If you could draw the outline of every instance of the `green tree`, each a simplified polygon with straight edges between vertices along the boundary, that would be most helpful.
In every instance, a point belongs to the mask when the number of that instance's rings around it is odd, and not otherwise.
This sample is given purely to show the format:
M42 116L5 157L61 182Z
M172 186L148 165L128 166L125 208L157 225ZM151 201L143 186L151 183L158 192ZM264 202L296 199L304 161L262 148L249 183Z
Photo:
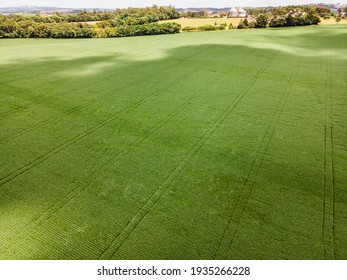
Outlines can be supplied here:
M245 27L248 27L249 26L249 22L248 22L247 18L243 20L243 23Z
M273 17L269 23L269 26L272 27L282 27L286 26L286 23L284 18L280 17L274 17L274 19Z
M264 14L260 14L256 19L254 28L266 28L268 23L268 16Z
M295 20L296 18L291 15L293 14L289 13L285 18L286 26L295 26L296 24Z
M316 10L320 17L325 17L323 18L327 17L325 18L331 17L329 16L333 14L332 13L330 9L324 6L318 6L317 5Z
M314 24L315 25L319 23L320 22L320 18L319 18L318 14L312 11L308 12L308 13L306 17L306 20L308 25Z
M242 29L246 28L242 19L241 19L237 27L237 29Z

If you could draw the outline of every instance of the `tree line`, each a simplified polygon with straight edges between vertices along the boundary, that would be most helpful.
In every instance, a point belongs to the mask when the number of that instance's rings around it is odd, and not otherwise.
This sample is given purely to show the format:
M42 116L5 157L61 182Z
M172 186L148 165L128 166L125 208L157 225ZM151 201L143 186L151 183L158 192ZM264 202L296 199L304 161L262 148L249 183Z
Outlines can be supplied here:
M241 20L237 27L238 29L251 28L279 27L299 26L312 25L317 25L320 21L320 15L318 11L322 11L318 7L306 6L287 6L285 7L277 7L271 8L271 11L266 8L258 8L250 11L255 15L255 21L248 21L247 19ZM324 13L328 10L324 9ZM257 13L262 12L264 13Z
M215 22L215 25L211 25L209 24L196 27L188 26L183 27L182 30L184 32L202 31L211 31L226 30L227 26L227 24L225 23L221 23L223 24L217 25Z
M160 20L179 18L179 13L172 7L159 7L155 5L148 8L138 8L118 9L112 12L92 12L82 11L77 14L57 14L50 16L34 15L36 16L23 16L19 15L5 16L0 16L0 38L67 38L118 37L148 35L170 34L180 32L181 26L176 23L166 23L160 24L156 22ZM98 21L95 25L87 24L88 21Z
M73 22L83 22L94 21L113 20L117 20L125 25L128 24L132 24L132 20L136 18L148 18L150 22L154 22L162 20L173 19L179 18L180 14L174 7L170 6L159 6L153 5L152 7L142 8L133 8L119 9L112 11L97 12L96 10L90 12L83 10L78 13L74 14L65 14L57 13L53 15L44 16L38 14L30 17L31 20L38 23L50 23ZM28 16L16 15L10 15L9 17L16 21L24 21L28 19Z
M276 16L271 19L269 23L270 28L271 27L283 27L296 26L315 25L319 23L320 21L320 17L316 14L312 13L298 12L289 12L289 13L283 16Z

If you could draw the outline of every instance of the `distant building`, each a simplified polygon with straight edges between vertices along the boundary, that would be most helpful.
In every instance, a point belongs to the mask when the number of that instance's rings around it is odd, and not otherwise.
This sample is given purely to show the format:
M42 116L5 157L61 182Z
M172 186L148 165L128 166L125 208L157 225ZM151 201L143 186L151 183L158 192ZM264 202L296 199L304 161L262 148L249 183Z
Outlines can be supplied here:
M229 16L232 17L238 17L238 10L237 12L236 7L235 9L234 7L230 9Z
M246 11L243 8L239 7L234 7L230 9L229 13L229 17L246 17L247 15Z
M220 14L216 13L212 13L208 16L211 18L219 18L220 16Z
M238 11L239 15L237 16L242 17L246 17L246 13L247 15L246 11L242 8L241 7Z

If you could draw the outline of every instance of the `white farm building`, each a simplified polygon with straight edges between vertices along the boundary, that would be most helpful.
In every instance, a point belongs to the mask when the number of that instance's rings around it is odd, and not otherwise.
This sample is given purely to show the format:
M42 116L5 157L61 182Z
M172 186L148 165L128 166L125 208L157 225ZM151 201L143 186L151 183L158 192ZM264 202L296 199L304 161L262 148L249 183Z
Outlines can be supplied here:
M239 7L234 7L230 9L229 13L229 17L246 17L246 12L243 8Z
M241 8L238 10L239 14L238 16L241 17L246 17L246 11L242 8Z
M238 10L237 12L236 8L231 8L229 14L230 17L238 17Z

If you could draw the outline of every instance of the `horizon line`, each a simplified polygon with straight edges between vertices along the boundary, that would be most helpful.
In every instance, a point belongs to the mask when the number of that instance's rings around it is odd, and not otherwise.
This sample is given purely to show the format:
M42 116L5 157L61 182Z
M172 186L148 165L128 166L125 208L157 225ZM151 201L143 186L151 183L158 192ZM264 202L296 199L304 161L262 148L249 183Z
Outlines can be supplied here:
M106 9L110 10L115 9L124 9L124 7L114 7L116 8L106 7L102 8L98 7L83 7L79 8L71 7L48 6L25 5L21 5L19 6L0 6L0 10L2 8L16 8L25 7L32 8L36 7L43 8L48 8L69 9L74 9L78 10L83 9ZM324 5L338 4L347 5L347 4L337 2L333 3L318 2L316 3L299 4L295 5L296 4L288 5L274 5L254 6L241 6L244 7L276 7L295 6L304 6L311 5L326 4ZM181 9L200 8L207 8L220 9L234 7L234 6L217 7L209 6L195 6L185 8L181 7L177 7L174 5L155 5L159 7L162 6L167 7L171 6L177 9ZM153 7L154 5L150 6L140 6L142 7L136 6L129 6L126 8L142 8Z

